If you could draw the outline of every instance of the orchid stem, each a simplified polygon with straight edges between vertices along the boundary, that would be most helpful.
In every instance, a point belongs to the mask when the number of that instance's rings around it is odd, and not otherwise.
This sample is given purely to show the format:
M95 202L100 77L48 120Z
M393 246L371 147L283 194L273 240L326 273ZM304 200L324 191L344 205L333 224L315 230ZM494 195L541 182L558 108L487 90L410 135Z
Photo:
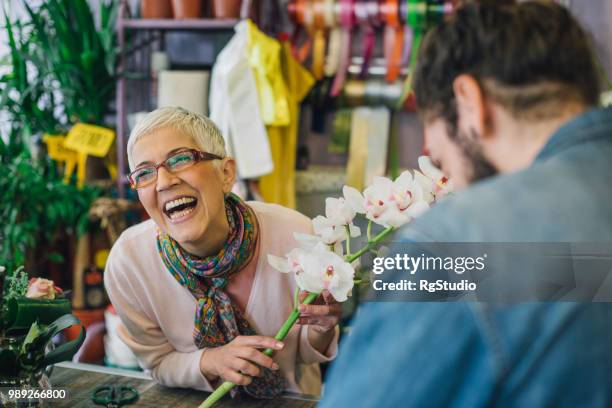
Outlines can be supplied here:
M346 256L345 259L346 262L351 263L360 257L372 248L388 235L396 229L393 227L388 227L374 237L373 239L369 240L368 244L355 253Z
M371 220L368 222L367 231L367 239L369 243L372 239L371 235L372 233L372 227L373 223Z
M351 251L350 250L350 238L351 240L350 231L350 227L347 225L345 226L346 230L347 237L346 244L346 256L350 256Z
M235 383L226 380L222 385L217 388L198 408L210 408L234 387ZM291 328L293 327L300 315L299 308L295 307L288 318L275 336L275 339L280 341L284 340ZM316 299L319 294L315 293L309 293L302 303L303 304L310 304ZM263 354L270 356L274 353L274 349L269 348L263 351Z

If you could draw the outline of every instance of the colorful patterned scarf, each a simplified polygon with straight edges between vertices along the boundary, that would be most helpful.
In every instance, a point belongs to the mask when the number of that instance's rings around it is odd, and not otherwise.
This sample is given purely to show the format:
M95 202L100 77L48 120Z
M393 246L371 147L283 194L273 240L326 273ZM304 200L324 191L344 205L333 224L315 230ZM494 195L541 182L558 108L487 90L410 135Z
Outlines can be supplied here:
M194 342L198 348L220 346L228 343L239 335L252 335L257 334L224 290L230 277L239 271L249 263L255 253L259 234L257 220L253 210L231 192L225 198L225 208L230 230L226 244L218 254L202 258L186 253L174 239L158 229L157 244L159 253L165 265L176 280L190 291L197 301L195 319ZM268 369L262 368L262 377L254 377L250 385L242 388L250 395L259 398L271 398L280 394L285 386L283 378L278 371L274 372Z

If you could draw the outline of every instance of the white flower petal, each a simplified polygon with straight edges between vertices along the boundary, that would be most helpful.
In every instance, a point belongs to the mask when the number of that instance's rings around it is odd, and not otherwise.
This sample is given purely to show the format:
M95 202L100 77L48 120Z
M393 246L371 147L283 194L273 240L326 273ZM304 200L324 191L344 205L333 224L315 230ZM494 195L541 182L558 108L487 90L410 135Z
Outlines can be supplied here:
M343 194L346 202L352 207L355 212L360 213L365 213L365 209L364 205L365 199L361 193L356 189L352 187L344 185L343 190Z
M442 179L445 176L441 170L434 166L429 156L419 156L418 161L419 167L424 174L429 178L435 181Z
M295 232L294 237L301 247L307 250L311 249L319 242L321 242L321 238L315 235L308 234Z
M406 210L405 214L410 217L417 217L421 215L429 209L429 205L426 201L422 200L423 201L418 201L414 203Z
M291 272L291 268L289 262L286 258L283 258L276 256L268 254L268 263L275 269L281 272L286 273Z

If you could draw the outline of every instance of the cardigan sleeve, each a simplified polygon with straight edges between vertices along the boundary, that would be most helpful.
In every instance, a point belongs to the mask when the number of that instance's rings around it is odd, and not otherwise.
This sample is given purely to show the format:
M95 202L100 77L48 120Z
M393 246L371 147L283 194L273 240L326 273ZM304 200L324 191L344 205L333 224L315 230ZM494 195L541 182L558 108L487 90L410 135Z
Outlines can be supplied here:
M155 320L145 313L144 308L139 304L137 286L128 277L126 271L127 265L122 265L111 255L107 263L104 279L108 296L123 324L118 330L119 335L135 354L142 368L149 371L154 380L169 387L175 387L192 388L205 391L212 391L212 386L200 370L200 362L201 356L205 349L200 349L190 352L183 352L176 350L168 340Z

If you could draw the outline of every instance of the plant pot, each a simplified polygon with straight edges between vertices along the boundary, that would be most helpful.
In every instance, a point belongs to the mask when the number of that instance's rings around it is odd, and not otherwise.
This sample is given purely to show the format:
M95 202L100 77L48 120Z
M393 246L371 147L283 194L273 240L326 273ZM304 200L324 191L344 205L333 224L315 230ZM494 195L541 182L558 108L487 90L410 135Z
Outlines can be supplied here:
M141 18L148 19L163 19L172 18L172 6L170 0L141 0Z
M200 18L202 13L202 0L172 0L172 7L175 19L191 19Z
M212 0L212 13L215 18L239 18L242 0Z
M13 336L0 337L0 358L2 366L0 372L0 406L5 407L13 407L42 406L43 401L39 399L31 399L28 404L23 401L19 403L15 403L8 395L8 389L18 389L22 390L33 389L50 389L50 385L48 378L52 369L52 366L38 368L33 371L25 370L20 366L23 360L17 360L10 362L13 354L16 359L26 335L19 335ZM45 351L40 351L34 358L41 361L44 357Z

